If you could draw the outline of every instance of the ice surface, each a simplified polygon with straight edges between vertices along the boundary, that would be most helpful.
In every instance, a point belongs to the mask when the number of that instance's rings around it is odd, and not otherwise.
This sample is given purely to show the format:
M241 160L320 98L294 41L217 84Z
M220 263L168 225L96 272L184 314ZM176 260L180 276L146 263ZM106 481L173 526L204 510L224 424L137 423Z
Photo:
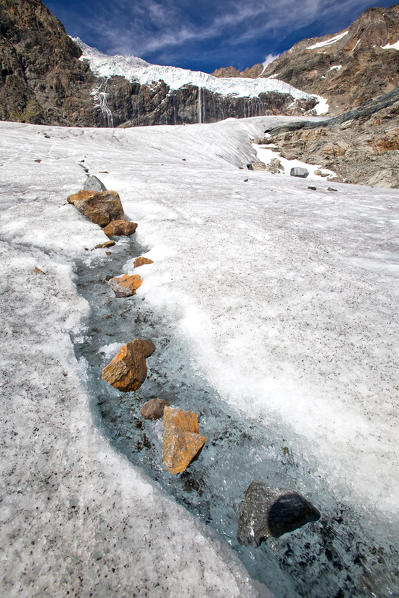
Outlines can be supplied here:
M343 32L327 40L320 42L306 48L310 50L319 48L329 46L337 42L341 39L346 35L348 34L348 30Z
M75 362L68 334L85 335L80 326L89 309L70 282L76 259L95 265L94 245L105 240L103 233L64 202L67 195L78 189L85 179L82 164L120 194L127 215L139 224L136 237L155 264L139 269L144 282L134 298L165 319L189 354L192 367L226 404L264 427L265 435L282 437L312 480L322 479L330 494L349 505L379 541L396 542L398 481L397 414L398 287L397 274L398 191L334 184L338 193L327 192L328 182L319 181L315 192L307 189L308 181L246 170L245 165L257 156L249 138L261 136L266 128L289 121L288 117L264 117L205 125L148 127L118 130L71 129L0 122L0 152L2 192L1 238L4 245L1 280L3 327L4 402L2 443L6 451L3 474L10 493L3 505L2 551L17 537L3 580L16 596L24 567L42 574L29 577L32 588L43 593L59 579L79 584L79 573L96 596L128 593L149 582L153 596L166 595L166 585L173 576L181 586L183 595L253 595L254 590L241 568L185 513L111 449L93 425L84 388L85 361ZM185 562L204 561L205 574L194 568L192 584L185 575L178 553ZM178 383L185 373L171 360L168 375ZM194 545L202 554L192 557L193 538L205 538ZM48 274L32 274L35 264ZM69 507L77 497L82 508ZM210 589L207 571L216 585ZM254 459L263 459L254 449ZM109 343L100 344L105 353Z
M118 55L112 56L107 55L94 48L89 47L76 38L83 51L81 60L89 60L92 71L97 75L103 77L109 77L117 75L122 76L132 81L136 81L149 86L155 82L162 80L168 85L171 90L176 90L188 84L204 88L214 93L225 95L231 94L246 97L257 97L262 93L275 91L280 93L289 94L296 99L316 97L320 103L316 106L317 114L324 114L329 110L325 99L315 95L308 94L280 80L273 78L219 78L200 71L193 71L176 67L149 64L135 57Z

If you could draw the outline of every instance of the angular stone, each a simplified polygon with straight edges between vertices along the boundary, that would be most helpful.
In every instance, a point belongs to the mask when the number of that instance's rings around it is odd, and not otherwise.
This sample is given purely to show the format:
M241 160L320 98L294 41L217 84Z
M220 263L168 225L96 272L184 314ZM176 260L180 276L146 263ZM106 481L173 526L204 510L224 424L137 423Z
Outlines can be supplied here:
M154 398L149 400L141 407L140 412L144 419L155 420L159 419L163 417L165 407L169 405L167 401L163 399L158 398Z
M94 249L105 248L111 247L115 245L115 241L111 240L110 240L101 244L97 244Z
M252 162L246 165L249 170L253 170L257 171L262 170L266 170L267 168L265 163L260 161L255 161L257 162Z
M305 178L309 175L309 171L305 168L299 167L295 167L290 169L290 176Z
M242 544L257 547L264 540L270 537L277 537L301 527L307 523L317 521L320 517L320 512L308 501L298 493L285 489L271 488L264 483L257 481L252 481L248 488L239 509L239 519L237 539Z
M86 177L86 179L83 188L83 190L90 190L102 192L100 191L106 191L106 187L105 186L101 181L100 179L93 175Z
M104 232L107 236L111 238L114 236L130 236L135 232L137 227L137 223L132 222L124 220L113 220L104 228Z
M139 256L141 257L137 257L134 261L134 268L137 268L143 265L155 263L150 259L145 257Z
M274 158L267 164L266 169L273 174L278 174L282 171L284 171L284 167L281 162L278 158Z
M134 391L138 389L146 379L147 373L146 358L150 356L155 350L155 346L151 341L137 339L132 342L125 344L113 359L102 371L102 379L119 390L126 392Z
M111 279L107 282L114 292L116 297L126 297L130 296L135 295L136 291L142 284L142 279L137 275L126 275L126 274Z
M73 204L78 211L96 224L102 227L106 226L110 221L122 219L124 215L123 209L120 198L117 192L113 191L107 191L99 192L87 190L82 190L77 193L72 195L67 198L68 203Z
M164 414L163 462L170 474L177 474L185 470L198 453L206 441L206 437L199 434L197 417L195 413L182 411L177 408L165 407Z

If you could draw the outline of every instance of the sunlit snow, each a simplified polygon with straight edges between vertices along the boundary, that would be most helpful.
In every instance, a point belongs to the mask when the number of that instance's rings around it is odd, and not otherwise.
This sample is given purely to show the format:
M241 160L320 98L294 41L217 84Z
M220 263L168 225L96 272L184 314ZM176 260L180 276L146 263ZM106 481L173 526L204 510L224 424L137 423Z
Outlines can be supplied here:
M348 34L348 31L345 31L327 40L320 42L317 43L311 46L307 47L308 50L310 50L329 46L337 42L341 39L346 35Z
M397 42L392 44L388 44L384 46L382 46L382 49L392 49L399 50L399 39Z
M384 537L397 530L398 462L398 288L399 268L397 246L399 219L398 191L333 183L338 192L328 191L329 182L315 178L316 191L308 190L309 180L246 170L246 164L258 157L249 139L262 136L264 129L288 121L289 117L259 117L204 125L144 127L129 129L99 130L0 123L1 225L1 294L5 336L3 356L7 433L18 432L18 442L11 445L4 466L14 494L4 505L2 525L18 527L22 544L27 520L31 522L33 538L47 521L47 512L63 525L63 537L56 536L56 557L69 568L68 558L80 536L80 520L68 519L67 503L79 492L92 514L85 541L94 552L97 541L126 565L123 581L126 595L129 580L144 568L153 582L175 574L186 596L252 596L256 593L241 566L156 487L112 449L96 429L84 386L85 366L74 359L69 334L78 334L88 306L75 292L73 269L75 259L94 260L93 246L106 240L100 229L77 213L66 201L66 196L82 187L85 167L119 192L128 217L139 223L136 236L155 263L142 269L143 283L135 297L165 317L189 350L190 363L226 403L264 426L266 435L280 431L311 477L323 479L333 495L353 506ZM64 483L57 490L37 489L33 471L42 474L43 459L49 472L59 471ZM8 575L17 580L24 569L7 562ZM29 495L17 509L15 499L21 487L29 489ZM180 373L172 361L168 375L178 382ZM204 563L203 573L189 565L193 558ZM152 566L160 561L171 566L168 574L162 564L160 573ZM168 595L163 584L154 596ZM35 265L48 274L31 273ZM11 468L14 458L18 464L16 474ZM109 356L116 347L103 347ZM41 555L38 545L32 559ZM174 540L167 541L160 528Z

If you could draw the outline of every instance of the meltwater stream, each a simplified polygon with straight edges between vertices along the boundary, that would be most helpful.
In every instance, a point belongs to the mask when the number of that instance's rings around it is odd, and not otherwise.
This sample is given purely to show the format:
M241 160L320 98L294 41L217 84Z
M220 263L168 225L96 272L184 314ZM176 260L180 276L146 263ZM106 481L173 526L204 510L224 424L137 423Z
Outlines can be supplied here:
M190 359L188 349L174 331L174 324L160 314L153 314L142 297L116 298L105 280L124 272L124 266L144 251L129 238L118 242L107 257L101 249L90 265L81 262L76 268L78 290L91 306L86 333L73 339L77 358L86 360L88 375L88 387L95 419L112 445L135 465L140 467L170 495L205 523L213 527L238 554L251 576L265 584L279 598L341 598L386 597L399 596L399 584L396 575L398 552L382 526L333 496L322 474L317 477L308 472L317 470L286 445L295 446L294 434L282 424L276 429L268 429L260 422L228 406L207 383ZM269 540L256 549L240 546L237 541L237 508L251 480L262 480L273 486L289 488L303 493L322 513L321 520L280 538ZM198 416L200 431L208 439L198 459L191 464L187 471L177 476L169 475L162 466L162 420L154 422L144 420L140 415L140 405L153 396L165 397L172 406L194 411ZM101 380L101 371L123 344L136 338L149 338L155 343L156 351L147 361L149 376L137 393L121 393Z

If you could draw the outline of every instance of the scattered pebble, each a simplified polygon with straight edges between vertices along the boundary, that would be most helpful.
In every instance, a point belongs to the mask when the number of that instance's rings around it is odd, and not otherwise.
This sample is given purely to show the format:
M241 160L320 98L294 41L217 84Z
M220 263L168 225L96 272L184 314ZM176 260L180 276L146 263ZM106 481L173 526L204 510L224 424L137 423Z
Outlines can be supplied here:
M317 190L316 186L308 186L308 189L313 190Z
M337 192L337 189L330 187L328 187L328 191L332 191Z

